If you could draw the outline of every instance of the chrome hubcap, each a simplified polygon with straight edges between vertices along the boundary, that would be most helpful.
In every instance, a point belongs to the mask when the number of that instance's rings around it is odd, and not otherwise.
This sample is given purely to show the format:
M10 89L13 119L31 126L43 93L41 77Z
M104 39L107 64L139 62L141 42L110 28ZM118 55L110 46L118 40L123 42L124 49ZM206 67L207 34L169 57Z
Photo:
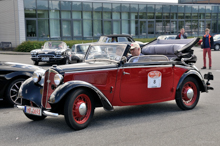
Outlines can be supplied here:
M219 50L219 45L216 45L215 48L217 50Z
M194 93L192 89L191 88L187 90L187 97L188 99L192 99L194 95Z
M84 116L85 114L86 116L87 108L87 107L85 103L81 103L79 107L79 111L80 115Z

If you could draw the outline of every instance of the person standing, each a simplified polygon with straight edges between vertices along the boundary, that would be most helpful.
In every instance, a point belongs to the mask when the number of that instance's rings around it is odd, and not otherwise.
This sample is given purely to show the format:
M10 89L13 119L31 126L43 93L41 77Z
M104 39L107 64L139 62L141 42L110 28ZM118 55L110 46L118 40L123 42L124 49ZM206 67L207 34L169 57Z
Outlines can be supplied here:
M185 34L185 29L183 27L180 31L180 32L176 37L176 39L187 39L187 36Z
M209 63L209 69L211 69L212 65L211 53L211 49L213 45L213 38L210 34L209 35L210 31L207 27L205 30L205 35L204 35L202 40L203 42L202 46L203 50L203 58L204 66L200 69L206 69L206 53L208 53Z

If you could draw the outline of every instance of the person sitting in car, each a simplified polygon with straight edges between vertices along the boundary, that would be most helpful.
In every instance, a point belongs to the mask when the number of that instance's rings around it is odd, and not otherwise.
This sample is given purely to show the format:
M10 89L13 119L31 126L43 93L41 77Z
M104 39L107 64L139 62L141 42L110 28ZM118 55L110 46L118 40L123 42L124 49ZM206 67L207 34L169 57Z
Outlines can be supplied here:
M141 56L144 54L141 54L141 49L139 45L140 44L133 42L135 43L131 43L131 48L130 49L131 57L130 55L127 59L127 61L131 58L137 56ZM139 58L138 57L132 60L134 61L131 62L135 63L138 62Z
M187 39L187 36L185 34L185 29L183 27L180 31L180 32L176 37L176 39Z

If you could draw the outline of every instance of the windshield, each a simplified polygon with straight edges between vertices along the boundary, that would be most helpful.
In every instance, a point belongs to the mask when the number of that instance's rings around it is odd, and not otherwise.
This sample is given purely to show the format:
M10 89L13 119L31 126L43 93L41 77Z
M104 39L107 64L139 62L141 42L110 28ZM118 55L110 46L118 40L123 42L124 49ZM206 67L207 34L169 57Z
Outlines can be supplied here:
M45 42L43 49L65 49L65 43L60 41L61 42Z
M220 39L220 35L216 35L212 38L215 40L219 40Z
M101 60L105 59L115 61L120 61L122 57L127 45L123 44L118 44L116 45L96 45L90 46L87 57L86 56L86 60Z
M77 45L73 47L73 51L75 52L76 51L76 53L81 54L85 54L87 52L89 45ZM76 49L77 50L75 50L75 49Z
M98 42L104 42L105 43L107 41L108 37L103 36L101 37L100 38Z

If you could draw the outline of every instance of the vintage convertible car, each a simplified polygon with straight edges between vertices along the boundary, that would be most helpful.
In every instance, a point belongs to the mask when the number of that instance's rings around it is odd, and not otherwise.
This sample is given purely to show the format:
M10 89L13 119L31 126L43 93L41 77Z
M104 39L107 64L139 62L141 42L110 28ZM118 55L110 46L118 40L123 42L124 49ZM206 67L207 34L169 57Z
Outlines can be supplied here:
M54 62L64 64L68 64L72 62L71 57L71 51L68 46L67 46L65 42L59 41L48 41L47 43L46 41L42 49L36 49L31 51L31 59L33 60L34 64L34 65L38 65L40 61L41 62Z
M184 110L188 110L192 109L197 105L200 96L200 92L206 92L211 89L209 81L213 79L213 75L209 73L204 76L208 81L205 83L204 79L198 69L193 65L196 61L196 57L193 53L192 47L200 40L196 38L187 40L157 40L146 45L142 50L143 56L132 57L128 62L126 56L130 49L130 45L124 44L91 44L85 56L85 62L76 64L61 66L54 66L45 71L40 70L35 72L32 77L25 81L20 88L18 96L22 100L22 104L16 107L23 110L24 114L30 119L34 120L42 120L47 116L53 116L64 115L67 125L76 130L82 129L88 126L92 119L95 107L102 107L108 111L113 111L115 106L120 106L139 105L155 103L173 100L176 100L177 105ZM133 63L134 58L136 61Z
M21 99L17 100L17 95L21 85L25 80L31 77L35 70L39 70L42 68L37 67L37 66L25 64L10 62L4 62L0 61L0 99L4 99L9 105L14 106L14 104L19 104Z

